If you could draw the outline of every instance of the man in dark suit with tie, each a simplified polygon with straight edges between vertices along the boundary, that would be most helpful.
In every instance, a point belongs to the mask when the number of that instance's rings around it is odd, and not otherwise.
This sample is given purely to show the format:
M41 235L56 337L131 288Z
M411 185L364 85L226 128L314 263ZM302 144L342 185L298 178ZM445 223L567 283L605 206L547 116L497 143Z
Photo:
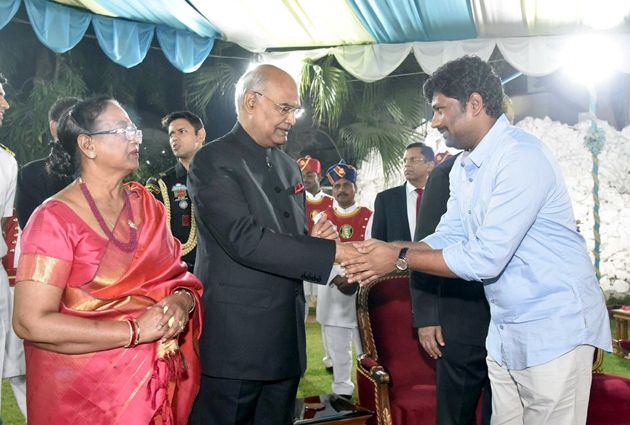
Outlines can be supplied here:
M303 280L326 285L334 261L347 257L354 249L331 240L308 237L306 227L304 184L297 163L280 149L301 111L296 83L289 74L271 65L260 65L241 77L237 85L235 101L239 121L229 133L201 148L194 157L189 169L189 186L198 226L198 241L195 273L204 283L203 305L205 317L200 344L202 367L201 388L191 415L191 423L202 425L287 425L293 423L293 408L299 380L306 367ZM313 226L313 233L325 237L337 237L330 221L321 219Z
M380 192L375 199L373 222L371 234L372 238L379 239L387 242L394 241L411 241L415 231L417 213L422 199L422 195L427 179L433 168L434 153L431 148L422 143L413 143L407 146L403 159L404 171L406 182L402 185Z
M436 366L437 406L437 425L469 425L476 424L475 411L483 387L484 389L484 406L481 424L489 424L490 410L488 377L487 373L485 341L488 330L490 315L482 283L478 282L465 282L459 279L448 279L417 272L411 272L410 287L412 299L413 324L418 330L418 336L422 346L431 357L438 359ZM434 168L426 184L421 207L419 212L414 241L419 241L434 232L441 217L446 212L449 195L449 173L457 156L452 156Z

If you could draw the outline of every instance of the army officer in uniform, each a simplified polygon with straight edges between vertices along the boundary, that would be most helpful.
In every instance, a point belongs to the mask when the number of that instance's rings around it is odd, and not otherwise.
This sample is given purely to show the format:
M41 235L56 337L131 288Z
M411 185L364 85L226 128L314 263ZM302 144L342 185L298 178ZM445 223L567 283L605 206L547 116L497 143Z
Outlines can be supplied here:
M169 142L174 155L178 161L176 165L168 170L160 173L158 177L152 177L147 181L146 185L150 192L165 205L168 219L167 221L173 234L182 243L182 259L187 263L189 271L193 271L196 253L197 237L196 227L187 184L188 167L195 153L201 148L206 137L206 133L201 119L196 115L188 111L178 111L166 115L161 122L163 127L168 129Z

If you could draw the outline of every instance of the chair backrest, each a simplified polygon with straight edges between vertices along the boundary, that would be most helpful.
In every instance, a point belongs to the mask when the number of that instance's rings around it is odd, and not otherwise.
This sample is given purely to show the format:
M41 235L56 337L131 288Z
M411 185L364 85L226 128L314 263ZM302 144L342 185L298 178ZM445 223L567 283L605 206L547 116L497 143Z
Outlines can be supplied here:
M365 354L373 358L385 367L391 378L392 386L407 385L435 385L435 362L425 354L419 343L416 330L412 326L411 305L408 274L394 274L385 276L372 283L360 288L357 299L357 311L362 343Z

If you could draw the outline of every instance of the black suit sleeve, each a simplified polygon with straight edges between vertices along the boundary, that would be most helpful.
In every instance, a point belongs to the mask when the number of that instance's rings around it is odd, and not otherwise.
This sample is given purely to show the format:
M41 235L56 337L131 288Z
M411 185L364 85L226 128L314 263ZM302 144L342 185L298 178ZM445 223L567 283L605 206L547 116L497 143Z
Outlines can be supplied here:
M35 182L29 181L28 170L25 174L25 168L21 168L18 174L16 190L16 198L15 203L18 220L20 228L24 229L29 219L33 212L46 198L45 194L39 193L41 192L42 182Z
M446 168L436 167L430 175L425 188L420 209L417 220L417 224L414 237L414 241L419 241L434 232L442 216L446 212L449 195L449 177L450 167Z
M449 196L449 178L450 166L439 166L432 171L427 182L418 216L414 241L418 241L434 232L442 216L446 211L447 203ZM412 301L413 323L414 327L436 326L440 324L438 308L439 290L441 278L439 277L412 271L410 281L410 289Z
M306 280L325 284L334 261L336 247L334 241L318 239L301 234L287 234L278 232L262 225L252 211L254 207L269 215L274 216L274 207L264 194L256 192L257 188L251 175L230 158L209 158L207 151L199 151L190 167L188 177L189 187L198 222L205 227L220 246L233 260L245 266L261 271L299 280ZM249 205L254 202L262 202L266 208L260 205Z
M382 192L376 195L375 201L372 224L371 235L372 238L381 240L388 241L387 228L386 211L386 207L384 197Z

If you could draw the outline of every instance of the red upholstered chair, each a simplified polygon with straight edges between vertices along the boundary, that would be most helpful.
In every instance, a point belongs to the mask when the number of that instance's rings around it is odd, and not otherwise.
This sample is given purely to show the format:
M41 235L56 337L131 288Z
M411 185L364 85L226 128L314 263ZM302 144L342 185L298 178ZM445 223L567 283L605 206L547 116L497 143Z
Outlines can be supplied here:
M593 368L593 373L587 420L587 425L630 425L630 379L601 372L601 367L603 363L603 353L600 349L596 350Z
M357 380L359 404L375 412L374 417L368 421L368 425L434 425L436 420L435 403L435 362L427 357L420 346L411 319L411 305L409 289L409 278L407 274L387 275L360 289L357 298L357 314L364 354L357 364Z

